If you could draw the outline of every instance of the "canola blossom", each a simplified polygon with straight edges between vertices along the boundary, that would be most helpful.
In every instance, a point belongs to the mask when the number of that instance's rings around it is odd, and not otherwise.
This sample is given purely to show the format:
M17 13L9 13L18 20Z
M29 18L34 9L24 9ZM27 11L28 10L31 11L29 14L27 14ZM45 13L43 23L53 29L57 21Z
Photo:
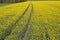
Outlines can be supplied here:
M0 40L60 40L60 2L58 1L44 1L46 2L42 1L34 1L30 2L29 1L25 2L12 4L1 6L0 7Z

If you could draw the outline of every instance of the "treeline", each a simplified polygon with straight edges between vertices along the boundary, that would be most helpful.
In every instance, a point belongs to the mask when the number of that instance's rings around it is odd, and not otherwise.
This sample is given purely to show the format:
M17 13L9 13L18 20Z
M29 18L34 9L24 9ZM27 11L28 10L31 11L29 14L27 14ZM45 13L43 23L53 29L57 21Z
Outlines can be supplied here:
M28 0L0 0L0 3L14 3L26 1Z
M0 0L0 3L15 3L19 2L30 1L60 1L58 0Z

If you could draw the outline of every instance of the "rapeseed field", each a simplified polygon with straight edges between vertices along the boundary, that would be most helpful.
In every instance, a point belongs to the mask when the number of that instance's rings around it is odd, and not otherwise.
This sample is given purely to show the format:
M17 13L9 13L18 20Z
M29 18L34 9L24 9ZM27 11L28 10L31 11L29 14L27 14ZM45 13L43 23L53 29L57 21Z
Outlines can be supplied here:
M60 40L60 1L31 1L29 2L28 0L27 2L17 3L7 5L1 6L0 7L0 40Z

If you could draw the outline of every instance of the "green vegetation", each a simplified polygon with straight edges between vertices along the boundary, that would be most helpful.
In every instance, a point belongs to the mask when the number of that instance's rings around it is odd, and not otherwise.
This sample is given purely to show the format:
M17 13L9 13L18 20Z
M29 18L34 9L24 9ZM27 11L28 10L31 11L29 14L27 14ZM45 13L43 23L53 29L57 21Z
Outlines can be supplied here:
M6 4L0 4L0 6L4 6Z

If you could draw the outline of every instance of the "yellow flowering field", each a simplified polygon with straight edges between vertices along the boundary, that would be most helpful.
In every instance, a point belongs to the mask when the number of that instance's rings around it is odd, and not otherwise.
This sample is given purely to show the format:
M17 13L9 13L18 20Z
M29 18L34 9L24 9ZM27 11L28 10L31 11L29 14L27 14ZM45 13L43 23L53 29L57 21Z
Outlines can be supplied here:
M28 1L26 2L12 4L1 6L0 7L0 40L60 40L60 1L29 1L31 2Z

